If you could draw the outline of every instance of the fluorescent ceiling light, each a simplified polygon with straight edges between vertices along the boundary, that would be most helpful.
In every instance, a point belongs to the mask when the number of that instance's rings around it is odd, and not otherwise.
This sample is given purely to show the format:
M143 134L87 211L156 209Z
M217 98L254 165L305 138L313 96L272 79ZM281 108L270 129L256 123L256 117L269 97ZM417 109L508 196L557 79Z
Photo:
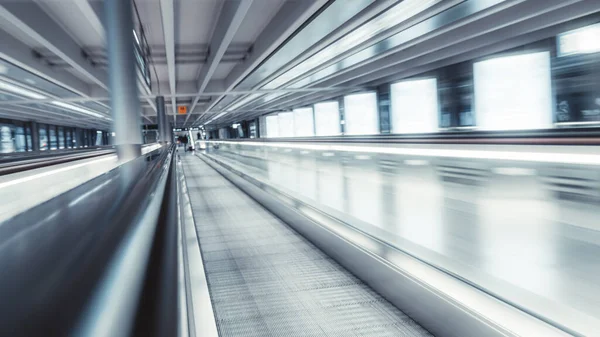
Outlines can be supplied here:
M441 0L404 0L387 11L354 30L319 52L280 76L265 85L262 89L275 89L295 78L301 76L311 70L331 60L354 47L365 42L388 29L393 27L409 19L439 2Z
M70 110L79 112L88 115L93 116L98 118L109 119L110 119L92 111L77 106L62 102L58 101L52 101L51 104Z
M9 83L4 82L0 82L0 90L5 90L18 95L23 96L34 99L43 99L48 98L45 96L37 93Z
M140 42L138 38L137 34L135 30L133 30L133 34L136 41L139 46L140 44Z

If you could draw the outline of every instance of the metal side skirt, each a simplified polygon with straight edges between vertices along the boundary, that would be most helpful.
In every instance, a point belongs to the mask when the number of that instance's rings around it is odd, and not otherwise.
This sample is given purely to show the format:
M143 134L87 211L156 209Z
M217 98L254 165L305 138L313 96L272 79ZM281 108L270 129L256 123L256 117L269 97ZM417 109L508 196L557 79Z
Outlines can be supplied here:
M425 328L437 336L467 337L496 336L568 336L568 334L511 306L496 299L433 267L403 252L357 230L323 213L264 182L249 176L212 156L203 154L198 156L205 162L248 195L284 221L347 269L353 273Z
M186 308L180 308L180 311L186 311L189 329L189 335L184 332L179 336L201 337L218 337L217 329L202 257L194 221L189 195L181 162L178 157L177 164L180 210L180 216L182 247L182 260L184 272L185 291L185 295L180 294L181 297L185 296L186 300Z

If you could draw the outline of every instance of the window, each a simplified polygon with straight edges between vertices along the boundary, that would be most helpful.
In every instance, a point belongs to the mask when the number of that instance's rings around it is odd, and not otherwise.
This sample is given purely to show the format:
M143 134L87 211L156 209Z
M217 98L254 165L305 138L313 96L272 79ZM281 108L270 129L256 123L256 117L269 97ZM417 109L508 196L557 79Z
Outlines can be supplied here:
M26 126L25 130L26 134L26 137L27 151L33 151L33 145L32 141L31 128L30 126Z
M278 123L279 131L278 136L281 137L293 137L294 135L294 120L293 113L291 112L283 112L278 114Z
M18 152L25 152L27 148L26 138L25 133L25 128L21 126L19 126L15 128L15 150Z
M344 109L345 133L349 135L371 134L375 134L379 133L379 120L378 115L376 95L374 92L349 95L344 97Z
M15 146L12 125L1 124L0 127L0 153L10 153L15 152Z
M64 131L63 127L58 127L58 145L59 149L64 149L65 147L65 138Z
M475 103L476 123L481 129L492 130L509 130L546 128L552 126L552 106L550 68L550 52L540 52L510 56L500 57L474 63Z
M600 24L595 24L564 33L559 35L557 41L558 56L561 57L580 54L600 53Z
M48 150L49 146L48 145L48 140L47 125L43 124L39 124L38 126L39 132L39 145L40 151L44 151Z
M427 79L409 80L391 84L391 99L392 131L395 133L424 133L437 131L438 127L438 106L437 81L433 78Z
M58 147L58 141L57 137L56 128L55 126L49 126L49 138L50 150L56 150Z
M279 137L279 126L278 124L279 120L277 115L270 115L272 116L268 116L265 118L266 122L266 136L269 138L274 138Z
M315 135L314 128L314 118L312 106L307 108L293 109L294 121L293 120L294 128L294 136L299 137L309 137Z
M70 129L65 129L65 133L66 145L67 148L71 148L73 147L72 130Z
M328 136L339 135L341 134L340 121L339 103L336 101L332 101L330 102L324 102L318 103L314 105L315 119L315 127L317 136Z

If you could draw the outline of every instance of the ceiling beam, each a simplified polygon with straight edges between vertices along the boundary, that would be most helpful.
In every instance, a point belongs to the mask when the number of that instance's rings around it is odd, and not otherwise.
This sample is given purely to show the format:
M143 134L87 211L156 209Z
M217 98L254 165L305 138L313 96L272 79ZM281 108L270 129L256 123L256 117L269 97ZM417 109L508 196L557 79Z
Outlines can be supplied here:
M433 40L430 42L434 44L445 48L428 53L417 55L397 54L402 58L397 58L392 62L386 59L377 60L378 65L370 70L351 76L341 75L331 80L329 84L352 86L362 85L375 86L396 81L454 64L471 60L484 56L490 55L555 36L563 32L594 23L593 18L585 17L586 15L600 10L600 4L592 2L575 2L570 5L552 9L551 11L520 22L512 21L510 25L493 22L488 24L492 27L503 27L489 32L482 27L471 26L470 32L485 32L485 34L477 35L467 40L443 45ZM313 93L296 97L288 98L280 102L269 102L268 106L274 108L288 107L296 105L311 104L319 100ZM522 14L525 11L521 8L516 10ZM423 45L430 50L434 47L427 45ZM523 33L515 36L514 31Z
M211 40L210 49L211 52L206 63L201 69L198 79L198 95L193 100L189 111L193 111L198 101L200 96L204 91L217 68L224 54L234 37L254 0L241 0L239 1L226 1L223 5L218 21ZM187 122L190 115L189 114L184 121L184 127Z
M5 114L10 118L14 118L22 120L31 120L39 122L48 122L51 124L55 124L67 126L103 127L108 127L106 123L99 122L91 116L89 119L77 119L70 115L63 114L49 111L35 107L19 105L9 105L11 106L0 107L0 110L5 111Z
M90 87L84 82L67 72L62 71L58 71L36 59L29 47L11 35L1 30L0 31L0 41L2 41L0 52L0 58L5 60L24 70L29 72L46 80L80 95L86 97L90 97ZM106 90L101 90L102 94L106 96Z
M47 14L42 10L38 4L30 2L3 2L0 6L0 21L4 21L0 25L11 25L59 57L68 64L87 78L92 82L108 90L107 81L107 74L104 70L95 68L88 62L82 54L80 46Z
M522 34L536 31L568 21L598 10L599 5L593 2L581 2L574 0L565 1L559 0L545 0L545 2L525 2L469 23L433 37L411 47L409 52L391 54L347 71L341 71L323 80L316 81L313 85L326 86L352 86L361 85L398 72L405 69L416 69L429 62L437 61L457 55L467 50L473 50L514 37L516 31ZM267 103L259 104L252 108L257 108L265 106L274 108L296 104L299 100L312 94L292 94Z
M96 86L97 90L92 94L90 86L73 75L67 72L57 71L51 67L39 61L32 53L30 47L15 38L4 31L0 30L0 41L2 41L2 47L0 50L0 58L10 63L16 67L20 68L36 76L81 96L67 99L78 99L82 101L94 102L102 106L107 107L107 105L100 100L93 99L95 95L107 96L107 91L101 88ZM46 101L61 100L64 98L56 97L50 97ZM30 100L30 103L36 100ZM31 85L24 85L28 87Z
M160 0L159 6L160 5L162 20L162 28L165 45L165 49L168 72L169 84L172 101L176 102L174 95L176 92L176 79L175 56L175 29L174 6L174 0ZM172 110L175 115L176 110L176 104L172 104Z
M252 51L247 59L242 63L235 66L225 80L224 87L226 91L231 91L247 76L259 66L264 61L314 14L328 1L324 0L304 0L302 1L286 1L275 16L276 20L272 20L260 34L253 46ZM209 106L206 111L212 110L226 95L220 95ZM203 116L199 116L195 123Z
M100 37L105 44L106 40L105 29L101 19L100 19L88 0L73 0L74 5L79 9L81 13L85 18L86 20L94 30Z

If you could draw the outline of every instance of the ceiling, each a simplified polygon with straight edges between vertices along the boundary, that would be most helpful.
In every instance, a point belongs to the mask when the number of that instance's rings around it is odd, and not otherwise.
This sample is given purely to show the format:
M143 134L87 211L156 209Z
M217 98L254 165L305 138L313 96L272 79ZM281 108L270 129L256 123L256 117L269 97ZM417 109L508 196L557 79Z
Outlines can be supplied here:
M420 74L447 65L473 59L547 38L586 22L597 22L600 2L592 0L315 0L135 0L134 23L136 32L149 47L150 85L139 80L142 121L146 124L156 124L155 95L165 95L167 114L176 127L200 126L218 127L272 112L291 109L351 92L372 89L381 84ZM99 0L0 0L0 117L104 129L110 129L111 124L104 24L104 3ZM177 114L177 106L187 106L188 114Z

